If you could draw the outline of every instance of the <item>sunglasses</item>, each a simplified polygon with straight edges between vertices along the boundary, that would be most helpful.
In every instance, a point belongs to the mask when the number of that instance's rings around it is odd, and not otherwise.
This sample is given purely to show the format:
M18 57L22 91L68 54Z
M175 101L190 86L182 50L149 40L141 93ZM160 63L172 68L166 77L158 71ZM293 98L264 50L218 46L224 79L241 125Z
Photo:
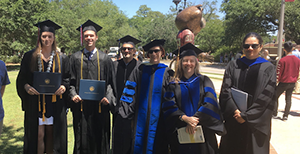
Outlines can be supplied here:
M149 50L148 53L151 54L154 52L156 53L162 50L157 49L155 50Z
M123 48L122 46L121 50L124 51L126 51L126 49L129 51L133 50L135 48L125 48L127 47Z
M261 44L243 44L243 48L246 49L248 49L250 46L254 49L258 49L260 45Z

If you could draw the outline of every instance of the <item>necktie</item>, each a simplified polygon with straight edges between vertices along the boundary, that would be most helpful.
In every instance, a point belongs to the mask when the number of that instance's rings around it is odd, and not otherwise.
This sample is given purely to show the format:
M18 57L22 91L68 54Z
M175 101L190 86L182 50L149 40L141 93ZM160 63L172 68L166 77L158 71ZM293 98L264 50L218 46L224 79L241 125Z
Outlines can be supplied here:
M89 61L91 58L91 56L92 52L87 52L87 57Z

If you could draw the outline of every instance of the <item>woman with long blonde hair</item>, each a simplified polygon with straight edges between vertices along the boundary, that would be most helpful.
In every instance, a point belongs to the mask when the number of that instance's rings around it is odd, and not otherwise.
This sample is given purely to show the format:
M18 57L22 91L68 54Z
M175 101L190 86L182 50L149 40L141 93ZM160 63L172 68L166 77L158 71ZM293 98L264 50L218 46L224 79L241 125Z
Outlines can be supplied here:
M172 154L187 154L185 153L194 154L198 153L213 154L218 154L218 147L215 134L222 135L226 133L223 123L220 109L212 81L207 76L199 74L199 63L196 56L202 51L190 43L181 47L180 51L177 50L173 52L179 56L179 61L178 66L176 69L174 79L170 82L164 95L164 98L162 106L165 125L168 133L168 141L169 141ZM198 141L202 143L197 143L187 142L183 143L178 136L184 135L180 133L181 128L188 134L187 137L196 133L203 134L204 141Z
M30 154L34 153L41 154L45 152L48 154L54 153L67 154L67 134L66 107L67 89L69 86L69 62L68 57L58 51L55 41L55 30L62 28L50 20L46 20L35 25L39 28L38 37L38 43L36 49L26 52L22 60L20 71L17 78L17 92L22 101L22 110L25 111L24 126L24 154ZM44 72L61 74L61 84L55 92L54 94L41 94L36 88L38 87L32 87L38 78L33 76L36 72L40 73ZM49 82L53 82L50 78Z

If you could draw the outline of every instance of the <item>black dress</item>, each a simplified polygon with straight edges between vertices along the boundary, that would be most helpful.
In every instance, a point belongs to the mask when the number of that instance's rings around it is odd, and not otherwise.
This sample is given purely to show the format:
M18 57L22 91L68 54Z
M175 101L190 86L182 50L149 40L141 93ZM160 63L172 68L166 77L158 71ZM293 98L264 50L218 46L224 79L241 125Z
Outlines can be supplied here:
M224 135L226 132L223 122L223 118L221 112L220 107L217 101L217 96L215 92L214 87L212 81L208 77L200 75L192 75L189 79L183 78L177 83L173 82L172 81L168 87L168 91L164 95L163 112L164 110L164 118L167 128L168 136L170 144L172 154L218 154L218 147L216 138L215 134ZM180 121L179 117L183 115L192 116L199 118L199 123L202 127L205 140L205 143L200 143L180 144L177 135L177 129L187 126L186 122Z
M126 65L123 59L114 62L116 72L117 96L117 100L116 113L114 113L114 117L113 136L113 153L116 154L125 154L130 153L132 138L131 139L132 134L131 123L133 121L122 117L119 113L118 111L120 102L119 101L123 91L125 84L129 77L132 71L142 63L133 58L130 62Z
M271 132L271 122L272 112L274 105L274 98L276 82L276 74L274 65L260 57L251 61L245 57L229 62L225 72L220 97L220 104L225 120L225 126L227 130L227 134L221 137L220 152L222 154L269 154L269 143ZM234 87L249 94L246 111L241 113L242 118L246 121L242 124L237 122L233 116L235 110L238 109L231 95L231 87Z
M88 101L84 100L81 107L81 103L71 103L71 110L73 114L73 126L75 139L74 144L74 154L106 154L110 152L110 110L114 109L116 92L115 93L114 67L113 63L109 57L104 52L98 51L99 55L98 56L100 64L100 79L106 81L106 97L110 103L109 105L101 105L101 113L99 113L99 101ZM85 79L98 80L98 64L97 53L88 61L88 55L83 54L83 57L82 56L83 50L75 53L70 57L70 71L71 75L70 80L70 98L72 98L79 93L79 84L81 77L81 69L82 71L82 78ZM82 69L81 66L81 58L83 58L82 64Z
M33 84L33 73L30 68L31 66L31 61L32 55L35 49L25 53L25 54L22 60L21 65L20 71L17 78L17 90L18 94L22 101L22 110L25 111L24 124L24 149L23 153L28 154L37 153L38 133L39 120L38 122L39 112L38 95L30 95L25 91L24 86L27 83L32 86ZM47 113L45 117L53 116L54 119L53 124L53 152L59 154L67 154L67 130L66 107L66 103L68 99L68 90L62 95L64 96L60 100L60 96L56 96L56 102L52 104L52 111ZM62 79L61 83L68 89L69 86L69 61L68 57L61 53L60 52L59 56L61 63L61 67ZM55 64L55 72L58 72L59 67ZM52 59L54 59L57 65L58 63L56 56Z

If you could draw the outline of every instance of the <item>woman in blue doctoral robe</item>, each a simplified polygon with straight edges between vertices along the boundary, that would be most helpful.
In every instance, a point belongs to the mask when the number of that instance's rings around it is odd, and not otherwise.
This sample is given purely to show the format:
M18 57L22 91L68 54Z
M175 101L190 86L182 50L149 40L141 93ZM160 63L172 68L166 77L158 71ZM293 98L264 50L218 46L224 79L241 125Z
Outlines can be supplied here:
M161 105L163 94L167 85L170 81L170 77L173 75L173 71L164 64L160 63L160 59L165 53L163 46L165 40L155 40L142 47L147 53L147 55L150 59L149 63L143 63L133 71L125 85L120 101L119 114L124 118L131 119L133 124L132 127L133 132L132 147L132 153L137 154L168 154L168 147L165 128L166 128L162 118L162 114Z
M164 117L168 132L168 137L170 142L171 152L173 154L218 154L218 147L215 134L222 135L226 133L221 114L219 105L217 101L217 98L212 81L206 76L199 74L199 64L196 57L201 51L193 45L189 43L181 47L180 59L173 81L169 84L167 92L164 95L164 102L162 107L164 112ZM180 143L177 136L178 134L177 130L180 128L185 127L185 131L190 134L194 134L197 126L199 127L200 124L202 126L203 134L205 139L204 143ZM175 52L176 56L178 52L177 49Z

